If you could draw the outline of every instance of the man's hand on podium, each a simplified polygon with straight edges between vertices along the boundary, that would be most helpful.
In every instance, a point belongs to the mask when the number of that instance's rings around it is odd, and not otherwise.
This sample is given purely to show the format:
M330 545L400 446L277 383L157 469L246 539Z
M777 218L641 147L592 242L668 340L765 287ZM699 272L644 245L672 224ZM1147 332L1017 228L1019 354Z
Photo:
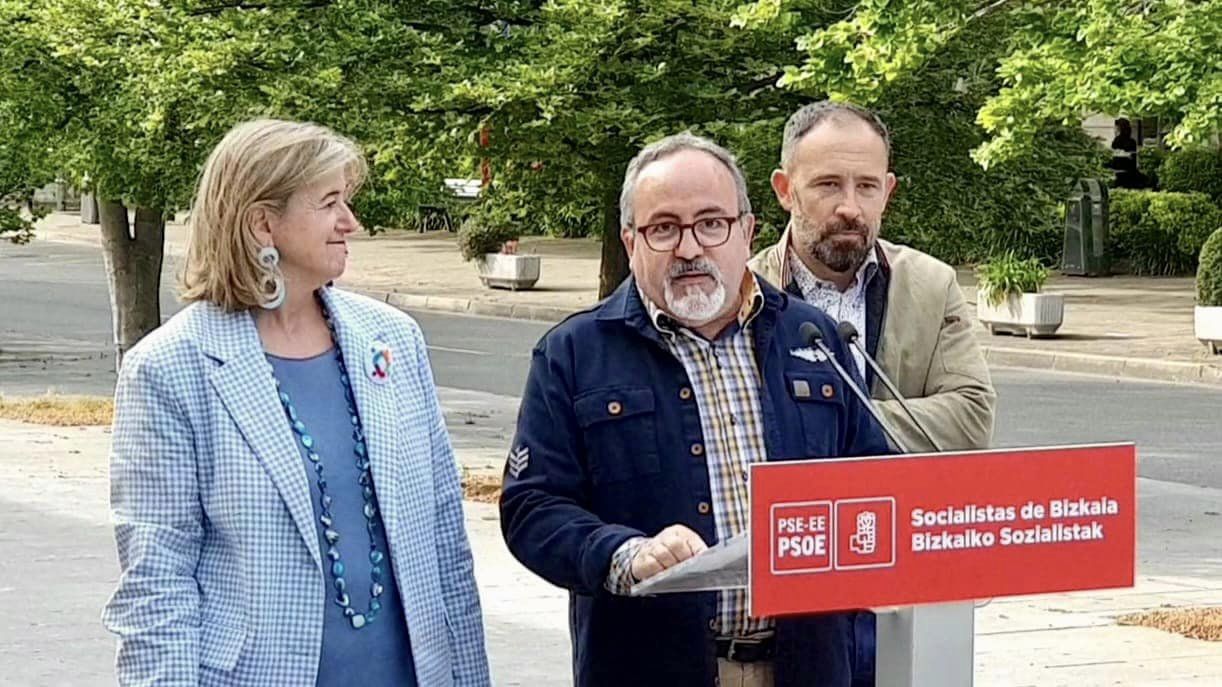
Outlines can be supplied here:
M636 582L641 582L664 570L692 557L709 547L696 532L683 525L676 524L666 528L653 537L643 542L633 558L631 565L631 573Z

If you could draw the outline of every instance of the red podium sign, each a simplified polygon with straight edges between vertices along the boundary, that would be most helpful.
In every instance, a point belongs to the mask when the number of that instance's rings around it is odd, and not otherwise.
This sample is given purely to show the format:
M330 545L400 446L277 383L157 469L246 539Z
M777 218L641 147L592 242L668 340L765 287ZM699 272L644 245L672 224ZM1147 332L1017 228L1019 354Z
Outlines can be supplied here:
M752 615L762 616L952 601L1014 595L1133 586L1136 539L1136 456L1133 444L932 454L882 458L819 460L754 464L750 470L751 512L750 581Z

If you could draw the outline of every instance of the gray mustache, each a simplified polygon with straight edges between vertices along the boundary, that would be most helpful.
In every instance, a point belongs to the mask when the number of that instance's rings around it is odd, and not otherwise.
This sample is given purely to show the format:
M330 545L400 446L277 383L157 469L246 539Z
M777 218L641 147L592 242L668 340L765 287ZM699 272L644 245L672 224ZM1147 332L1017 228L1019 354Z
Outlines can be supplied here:
M719 277L717 268L713 265L704 261L693 261L691 262L677 262L672 265L669 271L669 277L673 278L695 274L709 276L715 278Z

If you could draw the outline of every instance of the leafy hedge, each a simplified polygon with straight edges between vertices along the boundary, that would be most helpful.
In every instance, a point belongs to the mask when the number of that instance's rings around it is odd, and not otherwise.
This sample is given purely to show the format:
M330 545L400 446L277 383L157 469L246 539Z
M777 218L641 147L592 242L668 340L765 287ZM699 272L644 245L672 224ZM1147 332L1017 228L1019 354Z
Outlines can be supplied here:
M1138 149L1138 170L1149 178L1154 188L1160 188L1161 168L1170 154L1167 150L1154 146L1147 146Z
M1222 306L1222 228L1212 234L1201 249L1197 277L1197 301L1200 306Z
M1198 256L1206 239L1222 225L1222 210L1203 193L1177 193L1118 189L1111 192L1109 204L1109 240L1112 259L1126 265L1131 272L1141 275L1160 275L1192 274L1197 265Z
M1222 203L1222 150L1201 148L1184 150L1170 153L1158 172L1161 190L1189 193L1194 192L1207 194L1215 203Z

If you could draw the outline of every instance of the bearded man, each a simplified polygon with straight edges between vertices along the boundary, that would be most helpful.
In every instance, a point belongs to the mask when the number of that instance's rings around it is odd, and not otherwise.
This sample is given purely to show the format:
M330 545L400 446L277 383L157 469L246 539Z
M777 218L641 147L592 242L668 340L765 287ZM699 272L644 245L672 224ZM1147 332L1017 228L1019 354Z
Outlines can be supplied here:
M910 451L983 449L991 442L996 400L989 372L973 331L973 321L952 267L920 251L879 239L883 216L897 182L890 170L890 135L878 115L852 104L823 101L804 106L788 119L782 144L781 166L772 176L772 187L791 220L779 243L763 250L748 264L758 275L792 295L819 307L838 322L848 321L864 338L864 347L907 400L918 426L878 380L857 348L852 349L855 362L885 420ZM874 648L874 616L862 612L856 620L855 685L873 685Z

